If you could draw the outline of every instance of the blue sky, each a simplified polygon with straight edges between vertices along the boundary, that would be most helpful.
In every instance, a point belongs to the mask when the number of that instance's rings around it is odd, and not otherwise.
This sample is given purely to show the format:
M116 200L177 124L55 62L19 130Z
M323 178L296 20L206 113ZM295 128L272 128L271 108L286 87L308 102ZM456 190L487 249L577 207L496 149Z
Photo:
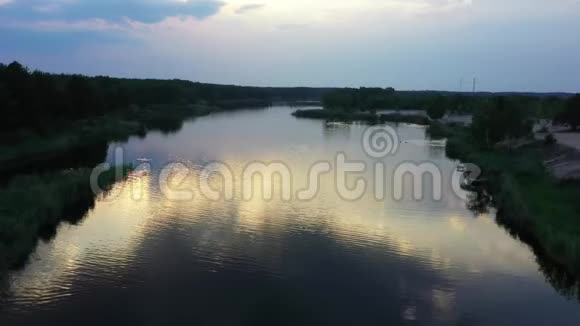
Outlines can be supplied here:
M480 90L501 91L557 91L580 92L580 0L509 0L219 0L0 0L0 62L19 60L31 68L55 72L65 72L129 77L178 78L207 82L267 86L392 86L398 89L428 89L459 90L461 77L466 91L472 77L477 77Z

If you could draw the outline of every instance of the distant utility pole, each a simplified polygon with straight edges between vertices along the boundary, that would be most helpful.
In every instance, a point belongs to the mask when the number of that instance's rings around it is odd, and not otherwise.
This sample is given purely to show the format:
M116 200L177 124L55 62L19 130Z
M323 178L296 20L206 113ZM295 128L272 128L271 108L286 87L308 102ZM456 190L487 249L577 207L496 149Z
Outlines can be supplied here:
M463 92L463 84L464 80L463 77L461 77L459 85L459 91L462 92Z
M474 76L473 81L473 90L472 90L474 94L476 92L476 88L477 80Z

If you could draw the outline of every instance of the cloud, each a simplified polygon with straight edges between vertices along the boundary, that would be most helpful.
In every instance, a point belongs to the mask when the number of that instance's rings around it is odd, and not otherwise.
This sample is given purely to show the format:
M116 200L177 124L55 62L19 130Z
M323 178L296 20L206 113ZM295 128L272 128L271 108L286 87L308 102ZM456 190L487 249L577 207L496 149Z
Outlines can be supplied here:
M58 53L66 55L83 45L92 44L134 44L136 41L125 34L116 32L112 30L90 29L83 26L68 26L64 29L56 23L51 25L45 25L45 29L42 29L0 28L0 41L10 44L9 48L4 49L5 54L12 54L15 58L42 53L41 57L44 56Z
M218 2L214 0L195 0L183 8L174 0L115 1L124 5L115 8L111 0L62 0L45 1L15 0L0 7L0 61L18 60L34 68L57 72L71 72L135 77L177 78L227 84L338 86L393 86L399 89L457 89L459 78L477 76L483 90L556 90L579 91L580 41L574 34L580 27L579 0L561 0L558 5L543 0L322 0L221 0L228 3L209 19L203 19L203 13L184 10L190 6ZM154 18L144 19L142 12L124 9L129 3L149 10L168 7L148 14ZM242 7L259 3L267 5L242 14L235 13ZM15 16L17 5L23 18ZM105 11L122 8L110 15Z
M41 0L18 0L14 1L0 0L0 19L16 21L34 21L57 20L76 21L81 20L100 19L113 22L119 22L127 20L136 21L144 23L155 23L163 20L168 17L194 17L200 19L206 18L217 13L223 4L217 0L97 0L55 0L51 1Z
M241 6L234 12L237 14L244 14L250 11L258 10L263 8L267 5L263 4L249 4Z

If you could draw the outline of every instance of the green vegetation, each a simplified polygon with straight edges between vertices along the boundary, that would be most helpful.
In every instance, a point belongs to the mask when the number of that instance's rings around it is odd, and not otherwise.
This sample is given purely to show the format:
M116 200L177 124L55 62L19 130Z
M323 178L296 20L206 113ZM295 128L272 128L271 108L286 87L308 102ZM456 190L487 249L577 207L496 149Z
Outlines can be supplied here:
M30 252L34 250L38 236L48 237L52 235L60 221L65 220L73 223L81 219L84 215L94 204L95 196L90 186L90 179L91 169L85 168L41 175L16 177L7 185L0 190L0 275L9 268L14 268L24 263ZM113 168L101 174L98 182L102 189L108 189L115 183L126 177L131 168L123 167L119 176Z
M565 109L560 112L556 118L556 122L570 125L570 127L575 131L580 124L580 94L576 94L575 96L567 100Z
M484 172L483 178L487 181L488 188L494 195L495 202L499 209L498 220L511 227L516 234L526 234L539 244L549 256L580 273L580 219L578 215L580 208L580 185L575 182L562 183L556 180L547 173L542 164L542 143L511 151L501 151L481 150L473 139L454 136L448 142L448 156L459 158L463 161L476 163Z
M374 122L378 120L378 116L376 114L367 112L353 112L335 111L319 109L299 109L293 113L293 116L300 118L320 119L324 120L335 121L363 121Z
M50 74L37 71L31 72L16 61L8 65L0 64L0 114L2 118L0 133L0 171L8 171L44 162L73 149L115 140L122 140L132 135L144 135L148 130L174 131L180 128L184 119L208 114L212 112L235 109L242 107L268 107L274 101L317 101L330 90L322 88L263 88L205 84L179 80L142 80Z
M430 102L427 108L427 114L431 119L435 120L442 119L445 115L447 110L447 106L448 106L447 100L444 96L440 95L434 97L431 103Z
M74 221L82 217L93 204L95 196L89 186L90 168L104 160L108 142L123 140L132 135L144 135L151 130L170 132L180 129L184 119L242 107L267 107L274 101L318 101L329 89L317 88L264 88L206 84L177 80L142 80L50 74L37 71L32 72L17 62L8 65L0 64L0 114L2 118L0 133L0 168L2 184L0 190L0 272L24 262L29 253L34 249L38 236L50 235L62 219ZM116 180L112 173L104 173L101 181L104 186L111 186ZM54 171L35 175L15 175L19 172Z
M443 139L452 136L452 127L456 127L459 125L453 124L445 124L441 122L437 121L431 121L428 128L427 129L427 135L432 139Z
M474 114L472 128L473 136L481 142L483 146L488 148L496 144L501 141L531 136L533 124L530 113L526 111L524 104L514 98L498 97L493 99L493 105L484 110L480 110Z
M379 115L379 121L382 123L386 122L405 123L421 125L429 125L430 123L429 118L423 115L419 114L407 114L392 113L388 114L383 114Z
M370 123L396 122L429 125L431 137L448 137L448 155L479 164L485 172L485 178L501 211L500 217L505 224L516 225L521 234L531 234L550 255L580 270L580 223L578 219L580 187L575 183L560 184L546 173L542 164L543 144L538 143L520 148L497 149L497 144L510 139L525 138L531 131L531 118L554 118L575 128L579 124L580 96L568 99L562 94L522 94L503 97L488 93L458 93L419 91L396 91L392 88L329 89L325 88L263 88L205 84L179 80L142 80L50 74L30 70L15 62L8 65L0 64L0 113L2 117L0 136L0 172L19 170L26 166L37 167L52 159L77 149L95 157L79 164L82 168L31 176L17 176L0 188L0 271L21 264L33 249L39 235L50 234L62 219L78 221L94 203L94 196L89 187L90 168L102 160L109 141L120 141L132 135L142 135L151 130L171 132L179 129L184 119L237 108L267 106L274 101L322 101L324 109L295 111L296 117L343 121L364 121ZM448 112L470 112L475 114L472 128L445 125L420 114L376 114L381 109L406 110L426 110L432 119L438 120ZM102 184L110 187L116 180L112 174L104 174Z
M22 167L33 166L52 160L76 149L84 148L100 144L105 144L110 141L122 141L133 135L145 135L147 131L159 130L163 132L172 132L180 129L184 120L191 117L206 115L217 110L201 105L151 105L143 108L133 106L121 112L114 112L108 115L98 116L91 119L79 119L68 128L57 128L46 132L42 135L31 131L24 134L18 143L0 143L0 171L11 171Z
M347 88L328 91L323 97L323 105L326 110L349 112L375 112L379 110L424 110L432 113L434 119L444 116L446 112L455 113L474 113L494 106L494 99L498 97L506 97L526 108L531 115L540 118L553 118L565 108L567 94L536 94L516 93L512 94L494 93L467 93L432 91L397 91L392 88L383 89L379 88Z
M335 111L320 109L308 109L306 110L298 110L293 113L294 117L302 118L319 119L331 121L339 121L343 122L362 121L371 124L390 122L401 123L406 123L424 125L429 125L429 120L426 116L415 114L401 114L397 113L385 114L379 114L367 112L353 112Z
M541 141L529 141L526 146L500 147L497 144L511 138L528 136L529 130L529 123L519 107L506 104L510 101L504 98L496 99L496 107L486 112L479 112L471 127L447 126L437 126L437 133L448 135L447 153L449 157L476 164L482 169L483 186L493 194L494 201L498 208L498 221L504 225L514 234L524 239L539 250L575 273L580 272L580 204L580 183L571 181L565 182L557 180L548 173L543 164L551 145Z
M143 80L112 78L103 76L89 77L78 75L62 75L50 74L38 71L31 72L17 61L8 65L0 64L0 113L3 117L1 142L16 143L32 134L43 136L50 133L56 128L71 128L74 122L84 119L94 119L101 116L122 113L130 108L142 109L157 105L157 109L164 110L163 106L200 105L215 109L230 109L240 107L268 106L275 100L293 101L319 100L330 90L322 88L268 88L205 84L180 80Z
M393 108L396 104L395 90L392 88L380 89L382 88L370 88L350 89L346 88L333 91L325 95L323 99L323 104L325 109L335 111L351 112L360 111L369 111L373 112L378 109L386 109Z

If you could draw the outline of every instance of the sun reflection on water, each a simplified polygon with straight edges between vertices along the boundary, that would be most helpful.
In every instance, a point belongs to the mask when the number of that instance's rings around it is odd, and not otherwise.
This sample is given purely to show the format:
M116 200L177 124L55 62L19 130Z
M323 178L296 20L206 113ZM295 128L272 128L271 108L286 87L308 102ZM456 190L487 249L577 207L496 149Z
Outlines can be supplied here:
M356 153L356 136L333 144L332 137L317 130L319 137L330 137L307 147L295 143L286 151L263 147L259 155L236 152L218 158L230 166L235 177L234 199L214 201L197 195L191 200L170 200L160 191L157 169L137 173L116 187L109 195L99 198L95 206L78 225L61 224L53 241L40 244L27 267L11 276L11 295L15 307L32 311L42 305L57 306L95 290L91 285L121 287L128 289L147 285L163 275L171 285L172 275L185 284L194 280L181 275L207 272L219 275L233 271L237 273L254 273L269 278L302 284L315 277L324 283L343 270L357 272L350 276L353 283L371 281L384 288L401 301L397 312L403 320L435 319L444 321L455 320L459 314L458 302L463 288L480 284L506 284L495 280L496 276L514 276L507 281L523 280L544 285L533 255L525 245L515 240L495 224L493 214L474 216L447 186L442 202L385 199L377 201L370 192L357 201L344 201L335 191L335 176L331 173L320 178L320 190L315 199L307 201L285 201L280 198L281 178L270 179L275 194L272 200L262 200L257 179L245 184L241 172L250 160L270 161L282 160L291 167L294 185L305 185L310 165L317 160L331 158L336 146L350 153ZM416 144L402 144L401 154L408 160L429 158L431 152L447 174L452 172L456 164ZM182 189L198 189L201 170L176 171L186 178L179 184ZM224 185L218 177L209 179L211 188L218 189ZM244 200L242 192L250 188L257 192L251 200ZM423 129L403 129L409 136L424 135ZM295 155L296 147L308 151L309 155ZM354 126L348 133L355 135L363 128ZM232 127L226 119L222 122L223 128Z

